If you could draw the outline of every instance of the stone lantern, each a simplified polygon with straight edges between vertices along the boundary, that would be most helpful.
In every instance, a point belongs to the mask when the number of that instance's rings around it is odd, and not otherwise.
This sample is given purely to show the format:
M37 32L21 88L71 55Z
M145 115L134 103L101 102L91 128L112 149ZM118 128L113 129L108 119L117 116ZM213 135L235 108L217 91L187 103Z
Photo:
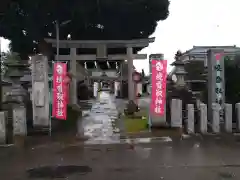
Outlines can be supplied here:
M185 70L185 64L182 60L181 58L182 54L179 52L178 51L175 57L175 62L172 63L173 66L175 66L175 71L172 77L173 82L174 82L172 91L170 96L168 97L171 99L181 99L182 101L182 109L185 110L186 106L186 104L188 104L191 102L192 98L192 93L189 91L187 85L186 87L186 83L185 78L187 73ZM183 112L185 112L184 110Z
M12 85L11 91L9 93L7 97L7 101L11 101L12 103L20 105L24 105L24 101L25 97L27 94L26 90L23 88L20 79L24 76L24 72L28 69L29 65L23 61L19 60L17 60L13 62L9 62L5 63L5 64L7 68L6 76L8 77Z
M184 65L186 64L179 58L181 57L177 57L175 63L174 61L171 65L175 66L176 69L174 75L176 76L176 80L175 87L178 88L184 88L186 83L185 82L185 76L187 73L185 70Z
M27 90L23 88L20 78L24 76L24 72L28 69L29 66L27 62L26 63L19 58L19 59L16 58L15 60L11 62L11 61L5 63L6 68L7 66L6 76L9 80L12 85L10 92L7 95L6 100L3 104L3 109L8 112L8 120L6 123L8 128L7 129L7 143L11 143L13 142L17 144L21 144L24 142L24 138L27 134L26 110L25 104L27 99Z

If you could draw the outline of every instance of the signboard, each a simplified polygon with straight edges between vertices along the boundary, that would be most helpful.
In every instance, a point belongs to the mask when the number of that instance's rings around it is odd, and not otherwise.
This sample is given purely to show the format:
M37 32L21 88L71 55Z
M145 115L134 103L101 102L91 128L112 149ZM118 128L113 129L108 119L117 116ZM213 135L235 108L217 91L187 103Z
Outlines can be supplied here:
M32 66L32 95L33 117L33 126L49 126L50 123L49 118L49 107L49 101L50 97L49 94L48 73L48 58L45 56L40 55L36 55L31 58Z
M167 69L167 61L163 59L163 55L161 54L151 54L150 57L149 61L150 65L151 83L150 89L151 95L151 102L149 112L149 123L151 127L165 126L166 124L166 89Z
M222 95L223 91L222 86L222 82L221 73L222 69L220 61L221 59L222 54L218 53L216 54L215 55L216 65L214 67L214 71L216 72L215 75L216 73L215 82L215 88L216 98L215 103L217 103L221 105L222 105Z
M224 70L224 50L220 49L210 49L208 52L208 78L208 119L211 121L213 119L212 110L212 104L215 103L220 104L221 108L220 113L220 120L223 121L223 114L225 99L225 89Z
M167 61L165 60L156 60L154 59L151 61L152 65L152 81L151 100L151 111L154 115L159 116L163 116L165 111L166 92L166 85L167 71L166 73L167 67Z
M68 83L65 82L67 78L67 64L65 63L54 63L53 76L53 93L52 116L58 119L65 120L67 119L67 110L68 92Z

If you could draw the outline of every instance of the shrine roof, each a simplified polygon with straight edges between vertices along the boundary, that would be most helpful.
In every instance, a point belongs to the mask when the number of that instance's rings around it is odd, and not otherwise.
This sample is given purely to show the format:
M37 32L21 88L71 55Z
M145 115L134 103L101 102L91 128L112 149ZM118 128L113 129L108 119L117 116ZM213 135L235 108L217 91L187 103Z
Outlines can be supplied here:
M230 53L233 53L240 52L240 47L238 47L234 45L232 46L193 46L193 48L188 50L187 51L183 53L183 55L196 54L206 54L209 49L223 49L224 51L224 52L232 54Z

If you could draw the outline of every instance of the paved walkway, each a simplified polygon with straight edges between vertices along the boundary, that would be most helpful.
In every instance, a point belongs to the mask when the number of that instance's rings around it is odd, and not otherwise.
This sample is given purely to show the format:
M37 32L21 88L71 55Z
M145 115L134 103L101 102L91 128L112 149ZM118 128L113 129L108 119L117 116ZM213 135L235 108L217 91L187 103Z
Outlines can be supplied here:
M102 91L104 92L100 92L99 96L95 103L93 103L93 105L90 111L84 113L83 123L84 135L85 136L89 138L85 143L86 144L104 144L119 143L120 141L120 134L118 129L114 127L115 122L118 118L118 111L116 107L115 100L115 98L107 92Z
M183 179L190 180L240 180L240 158L239 156L240 146L239 142L232 139L227 140L210 138L212 139L208 141L203 140L195 141L181 141L158 143L152 143L141 145L142 147L150 149L148 156L142 156L142 154L130 149L125 145L98 145L84 146L80 145L74 146L48 146L41 148L18 149L14 148L10 148L0 149L0 170L1 180L48 180L52 179L85 180L90 180L94 179L101 180L111 180L115 179L128 180L132 179L143 180L149 179L154 180L179 180Z

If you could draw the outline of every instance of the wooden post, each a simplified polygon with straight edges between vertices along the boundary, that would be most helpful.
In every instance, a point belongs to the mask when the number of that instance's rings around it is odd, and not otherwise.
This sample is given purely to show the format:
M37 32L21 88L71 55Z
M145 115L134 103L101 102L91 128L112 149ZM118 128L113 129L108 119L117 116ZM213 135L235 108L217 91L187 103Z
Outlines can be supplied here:
M135 97L134 99L134 89L133 74L133 51L132 47L128 47L127 50L128 70L128 97L129 101L134 101Z

